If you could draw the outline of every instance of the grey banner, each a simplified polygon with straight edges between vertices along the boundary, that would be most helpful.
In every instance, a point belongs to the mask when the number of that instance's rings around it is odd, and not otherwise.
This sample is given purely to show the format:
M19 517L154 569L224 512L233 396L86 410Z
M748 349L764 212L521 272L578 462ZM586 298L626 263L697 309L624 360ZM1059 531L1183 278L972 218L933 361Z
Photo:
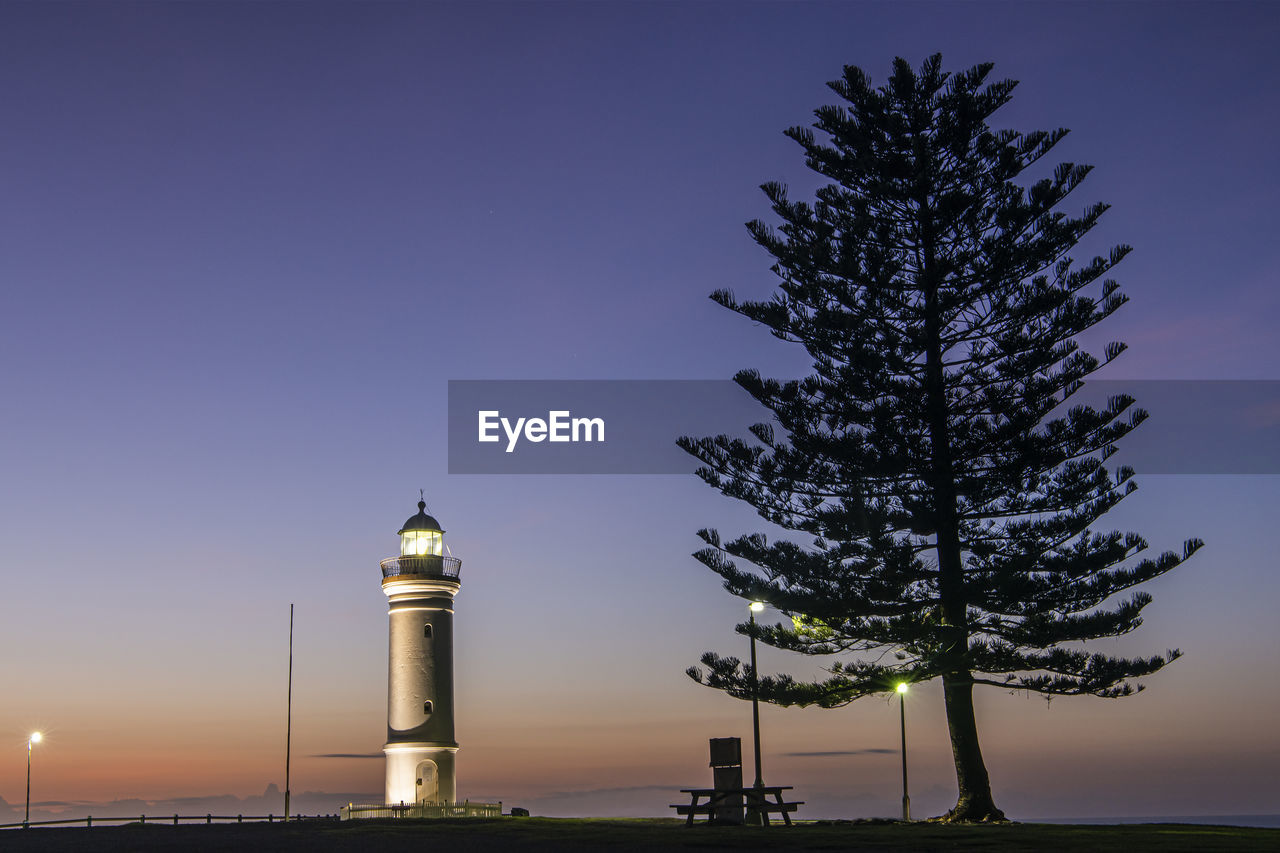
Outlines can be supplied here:
M746 437L750 424L769 420L770 413L729 380L453 380L448 383L448 446L450 474L689 474L699 465L674 444L677 436L728 434ZM1067 404L1103 405L1111 395L1126 393L1152 416L1119 444L1120 450L1110 464L1127 464L1146 474L1280 474L1280 381L1168 380L1097 380L1088 382Z
M1118 453L1108 462L1132 466L1139 474L1205 474L1238 475L1280 473L1280 380L1098 380L1089 382L1067 404L1103 405L1110 396L1123 393L1135 398L1134 406L1147 410L1151 417L1118 443Z

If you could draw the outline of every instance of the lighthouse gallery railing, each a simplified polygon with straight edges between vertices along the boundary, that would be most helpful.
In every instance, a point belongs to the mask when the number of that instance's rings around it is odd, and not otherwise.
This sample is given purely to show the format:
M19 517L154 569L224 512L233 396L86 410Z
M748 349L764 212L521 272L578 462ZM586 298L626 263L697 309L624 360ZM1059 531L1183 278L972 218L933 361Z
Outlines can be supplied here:
M452 556L430 555L416 555L387 558L380 562L383 578L408 575L443 577L456 579L460 576L461 560Z

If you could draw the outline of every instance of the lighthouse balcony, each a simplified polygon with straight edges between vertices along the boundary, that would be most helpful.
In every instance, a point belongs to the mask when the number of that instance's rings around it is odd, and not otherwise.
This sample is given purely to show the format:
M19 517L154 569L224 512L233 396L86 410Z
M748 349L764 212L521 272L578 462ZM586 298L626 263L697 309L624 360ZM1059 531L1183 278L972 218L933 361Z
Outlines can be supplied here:
M461 560L452 556L430 555L412 555L385 559L380 562L383 577L414 576L439 577L455 579L460 577Z

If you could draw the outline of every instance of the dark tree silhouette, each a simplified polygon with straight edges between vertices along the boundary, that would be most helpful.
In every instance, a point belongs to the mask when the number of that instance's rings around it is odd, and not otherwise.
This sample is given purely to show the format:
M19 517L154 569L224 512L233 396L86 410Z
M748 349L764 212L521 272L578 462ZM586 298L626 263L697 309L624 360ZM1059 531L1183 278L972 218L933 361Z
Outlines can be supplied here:
M1122 353L1124 344L1108 344L1101 359L1082 351L1074 339L1127 301L1107 275L1129 246L1078 265L1067 254L1108 207L1092 203L1075 217L1056 210L1088 173L1090 167L1063 162L1033 182L1028 172L1067 132L992 130L986 122L1011 96L1015 81L986 83L991 64L949 75L935 54L916 72L900 58L882 88L852 65L830 86L845 103L818 109L813 127L786 131L805 150L807 166L828 179L812 203L792 201L776 182L762 186L781 225L749 224L750 233L773 257L780 291L765 302L740 302L726 290L711 298L807 350L814 373L798 381L776 381L746 369L735 380L773 414L774 423L753 425L754 442L723 436L679 440L702 463L699 476L726 495L748 502L766 521L809 538L807 546L753 533L724 543L715 529L699 531L707 546L695 555L737 596L768 601L793 622L754 629L759 641L812 656L848 654L820 681L760 676L760 697L779 704L838 706L907 682L942 679L959 793L952 820L1000 820L981 753L972 698L975 683L1055 695L1125 696L1143 688L1130 680L1151 674L1180 654L1128 659L1082 649L1084 641L1124 634L1139 626L1149 593L1120 594L1179 565L1201 542L1147 560L1135 556L1148 546L1136 533L1094 532L1090 526L1136 488L1131 468L1107 469L1115 443L1147 417L1128 396L1114 396L1101 409L1067 403L1090 374ZM741 698L750 697L751 672L736 659L707 653L691 677Z

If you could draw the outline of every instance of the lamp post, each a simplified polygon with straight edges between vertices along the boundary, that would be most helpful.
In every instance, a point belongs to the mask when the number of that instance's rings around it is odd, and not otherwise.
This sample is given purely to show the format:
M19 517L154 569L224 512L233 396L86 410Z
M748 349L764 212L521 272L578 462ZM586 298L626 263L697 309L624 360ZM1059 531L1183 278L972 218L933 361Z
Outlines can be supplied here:
M27 828L29 823L30 795L31 759L32 748L35 743L39 743L42 739L42 734L38 731L33 733L29 736L28 743L27 772L26 783L26 802L24 814L24 828Z
M905 696L909 687L905 681L897 685L897 689L900 699L901 743L903 793L902 802L902 821L910 821L910 801L908 793L908 783L906 749L905 720Z
M752 698L753 724L755 771L754 788L763 788L762 771L759 716L758 705L758 679L756 653L755 626L755 614L764 610L764 602L754 601L749 604L750 623L752 630L750 636L751 682Z
M755 614L764 610L764 602L754 601L749 604L749 615L751 628L750 641L751 687L755 776L753 786L754 794L748 798L747 823L752 825L763 824L763 814L758 807L763 801L763 791L762 766L758 698L758 680L755 633Z

